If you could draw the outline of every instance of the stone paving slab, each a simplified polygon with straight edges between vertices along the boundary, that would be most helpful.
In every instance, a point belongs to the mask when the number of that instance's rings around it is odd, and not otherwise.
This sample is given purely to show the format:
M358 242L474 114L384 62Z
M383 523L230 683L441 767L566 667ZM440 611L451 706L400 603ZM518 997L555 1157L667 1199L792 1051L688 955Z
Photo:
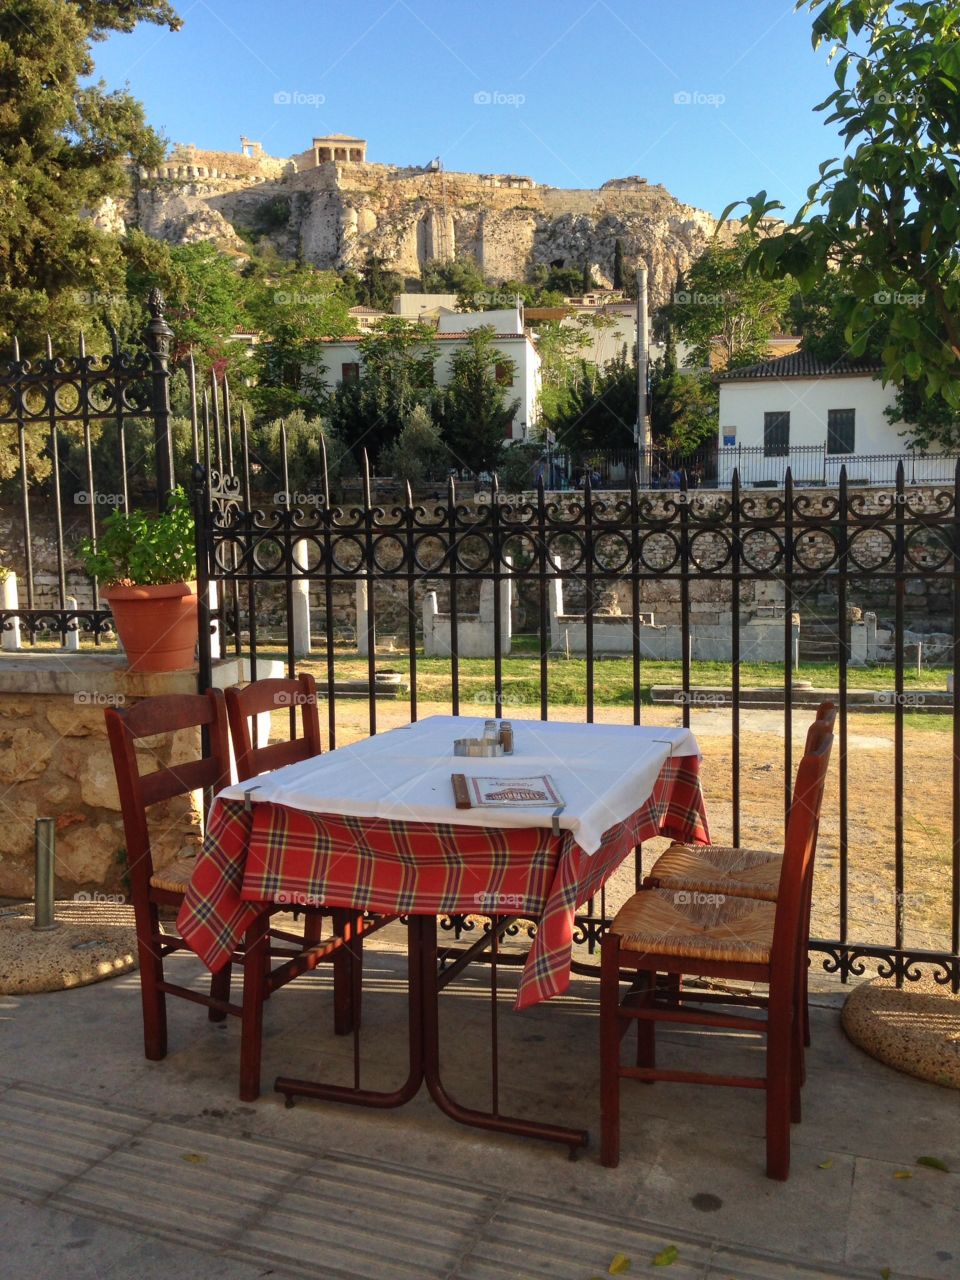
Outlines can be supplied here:
M132 1253L144 1236L154 1236L180 1250L196 1254L195 1276L271 1274L339 1280L579 1280L606 1273L612 1256L622 1252L632 1260L631 1273L648 1271L654 1257L672 1245L678 1254L668 1273L672 1280L725 1277L729 1280L831 1280L835 1277L876 1277L877 1270L796 1262L773 1252L748 1250L634 1217L603 1217L489 1181L490 1169L465 1169L461 1183L386 1161L364 1160L343 1152L314 1153L260 1140L238 1139L185 1124L162 1122L115 1107L87 1105L61 1093L14 1083L5 1090L0 1111L0 1136L5 1154L0 1196L0 1222L12 1211L3 1197L67 1215L73 1232L88 1218L109 1233L99 1247L103 1276L146 1276L138 1261L108 1255ZM27 1249L15 1257L7 1250L1 1270L5 1280L38 1276ZM243 1270L230 1271L226 1258L244 1261ZM897 1280L914 1280L907 1272L897 1271ZM220 1261L207 1267L208 1253Z
M933 1155L960 1171L960 1136L955 1093L896 1073L852 1047L841 1029L838 998L816 996L803 1123L793 1131L793 1174L785 1185L763 1175L763 1099L753 1091L664 1085L624 1087L622 1162L616 1172L601 1168L594 1146L573 1163L552 1145L488 1134L453 1124L422 1093L402 1109L384 1112L302 1101L288 1111L270 1086L277 1072L339 1080L352 1074L351 1038L333 1037L330 973L316 971L277 994L267 1006L262 1099L254 1105L237 1102L238 1023L211 1024L196 1005L170 1000L170 1055L160 1063L143 1060L138 975L47 996L0 997L0 1227L14 1208L56 1213L97 1233L106 1250L100 1270L75 1270L66 1252L60 1274L75 1279L149 1275L150 1235L184 1277L310 1276L319 1280L593 1280L619 1251L634 1258L633 1274L765 1280L845 1276L877 1279L887 1266L893 1280L957 1280L960 1234L960 1174L917 1168L916 1156ZM503 1107L513 1113L597 1128L596 983L577 978L569 995L518 1016L510 1011L512 978L505 976L500 1018ZM486 1026L490 1005L488 975L470 970L442 998L445 1081L463 1102L483 1105L488 1101ZM402 1076L406 1026L402 955L370 948L364 1002L364 1083L396 1084ZM706 1054L712 1069L755 1069L761 1052L736 1035L694 1041L687 1031L664 1034L661 1058L684 1065ZM189 956L172 960L170 977L203 987L207 979ZM671 1243L681 1254L670 1269L649 1268L649 1258ZM0 1278L18 1280L2 1254Z

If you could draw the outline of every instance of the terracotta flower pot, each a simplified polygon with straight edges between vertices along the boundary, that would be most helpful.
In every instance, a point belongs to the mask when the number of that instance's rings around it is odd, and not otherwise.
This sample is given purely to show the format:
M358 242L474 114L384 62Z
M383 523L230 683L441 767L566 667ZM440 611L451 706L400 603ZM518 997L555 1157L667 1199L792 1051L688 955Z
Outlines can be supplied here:
M161 672L179 670L193 665L198 632L198 600L195 583L182 583L145 586L112 585L103 594L112 611L118 633L129 660L129 670L136 672Z

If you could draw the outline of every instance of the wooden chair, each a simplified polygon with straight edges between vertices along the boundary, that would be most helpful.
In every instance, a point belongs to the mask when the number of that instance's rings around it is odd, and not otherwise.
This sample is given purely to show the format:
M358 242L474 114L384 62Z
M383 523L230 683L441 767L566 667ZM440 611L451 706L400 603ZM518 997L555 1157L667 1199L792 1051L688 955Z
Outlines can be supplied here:
M675 842L658 857L644 881L644 887L730 897L750 898L776 902L779 889L783 857L783 852L728 846L694 846ZM801 936L804 1044L810 1045L810 1027L808 1001L808 967L806 956L810 925L809 910ZM820 725L832 733L837 713L836 705L829 700L820 704L814 721L808 730L805 751L809 750ZM807 903L809 909L812 894Z
M165 979L164 958L188 946L176 933L160 929L159 910L164 907L180 909L195 865L192 858L179 860L158 871L154 868L147 812L154 804L200 789L218 790L230 782L227 724L224 699L218 690L201 695L169 695L147 698L126 709L106 708L105 715L121 804L131 893L136 922L146 1058L160 1061L167 1053L166 996L178 996L208 1007L211 1021L223 1021L228 1014L242 1017L240 1098L250 1102L259 1095L262 1003L270 992L337 953L337 937L305 947L302 939L269 928L269 917L276 908L265 910L247 933L244 945L211 979L209 996ZM206 732L209 745L203 757L143 772L136 744L157 735L198 728ZM244 965L244 1005L230 1002L232 964ZM270 971L270 954L285 956L286 963ZM271 949L271 940L292 944L287 950ZM256 982L249 981L252 958L257 964Z
M787 828L776 903L743 897L704 903L690 900L691 892L660 888L642 888L620 910L602 944L601 981L601 1162L615 1167L619 1160L619 1098L621 1077L766 1089L767 1174L782 1181L789 1175L790 1119L799 1120L802 1055L801 984L799 974L800 940L808 910L805 899L812 890L812 871L824 785L833 741L829 723L816 721L798 771ZM763 1076L733 1076L655 1067L655 1030L657 1021L683 1025L702 1025L767 1035L766 1068ZM704 993L672 989L665 995L657 989L657 974L715 978L767 984L769 992L765 1013L752 1016L692 1008L687 1001L710 1002ZM625 1067L620 1064L620 1040L634 1020L638 1028L637 1066ZM619 988L621 969L637 971L637 983L621 1002ZM735 1004L737 1000L715 993L714 1004Z
M320 755L322 750L315 680L310 674L303 673L297 678L269 678L255 681L242 688L230 688L225 691L227 713L236 761L238 780L243 782L265 772ZM250 720L265 712L273 712L284 708L299 709L303 732L302 736L254 747Z
M193 859L179 859L158 872L154 869L146 810L157 803L200 789L215 791L230 783L227 730L223 699L212 691L205 695L174 695L145 699L128 709L105 709L106 726L113 758L125 832L127 865L137 932L146 1058L160 1060L167 1052L166 995L176 995L208 1006L210 1021L222 1021L228 1013L240 1014L240 1007L230 1005L231 964L212 976L209 997L165 980L163 962L166 956L187 946L176 934L160 930L159 908L180 908L193 868ZM142 773L136 745L143 738L196 728L207 731L209 745L207 756Z
M266 772L320 755L322 747L315 681L312 675L302 672L297 678L268 678L225 690L227 713L239 781L244 782ZM342 936L348 929L356 940L333 957L335 1034L350 1034L360 1014L360 995L362 980L362 914L339 908L329 910L304 908L304 939L311 945L320 941L323 917L330 915L335 933ZM287 709L300 712L301 735L254 747L251 723L258 714Z

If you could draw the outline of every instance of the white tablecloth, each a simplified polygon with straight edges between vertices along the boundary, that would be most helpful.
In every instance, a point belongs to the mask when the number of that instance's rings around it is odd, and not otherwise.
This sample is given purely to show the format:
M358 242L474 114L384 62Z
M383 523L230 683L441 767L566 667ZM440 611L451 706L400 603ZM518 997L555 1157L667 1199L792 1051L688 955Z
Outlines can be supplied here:
M697 743L689 729L510 719L515 731L514 755L490 758L454 756L453 739L482 735L483 718L437 716L391 730L221 791L224 798L242 800L249 790L251 803L275 803L307 811L408 822L510 828L553 825L552 810L534 808L455 808L450 774L512 778L549 774L566 805L558 821L587 854L597 851L605 831L629 816L649 798L660 770L669 756L699 755Z

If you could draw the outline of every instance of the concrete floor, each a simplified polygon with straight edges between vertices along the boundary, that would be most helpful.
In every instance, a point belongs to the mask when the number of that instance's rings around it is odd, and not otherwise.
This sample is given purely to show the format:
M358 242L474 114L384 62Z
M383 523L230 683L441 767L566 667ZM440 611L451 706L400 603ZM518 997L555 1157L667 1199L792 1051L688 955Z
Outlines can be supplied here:
M242 1280L262 1275L399 1280L583 1280L606 1274L616 1253L632 1259L631 1274L772 1279L854 1276L953 1280L960 1275L960 1094L899 1075L848 1044L839 1026L839 993L816 993L804 1122L793 1130L793 1174L785 1186L763 1175L763 1094L752 1091L624 1082L623 1160L615 1172L599 1166L595 1144L574 1163L563 1148L460 1128L421 1095L400 1111L375 1112L302 1101L289 1111L271 1090L278 1073L350 1082L351 1041L333 1037L330 983L325 974L297 980L267 1005L262 1100L246 1106L236 1099L239 1025L210 1025L202 1008L170 999L170 1053L162 1064L143 1060L137 974L58 994L0 998L0 1275L3 1279L165 1277ZM501 1009L502 1110L598 1129L596 984L577 979L569 996L519 1015L512 1013L509 973ZM365 1084L393 1087L401 1081L405 1026L404 960L396 933L368 955L364 1007ZM488 1102L486 1033L490 1002L485 972L474 969L442 996L445 1082L461 1102ZM684 1032L663 1036L661 1059L758 1068L760 1043L740 1036L698 1042ZM198 963L182 957L170 963L177 979L202 976ZM672 1244L679 1253L670 1270L650 1269L653 1257ZM917 1156L939 1157L951 1173L917 1166Z

